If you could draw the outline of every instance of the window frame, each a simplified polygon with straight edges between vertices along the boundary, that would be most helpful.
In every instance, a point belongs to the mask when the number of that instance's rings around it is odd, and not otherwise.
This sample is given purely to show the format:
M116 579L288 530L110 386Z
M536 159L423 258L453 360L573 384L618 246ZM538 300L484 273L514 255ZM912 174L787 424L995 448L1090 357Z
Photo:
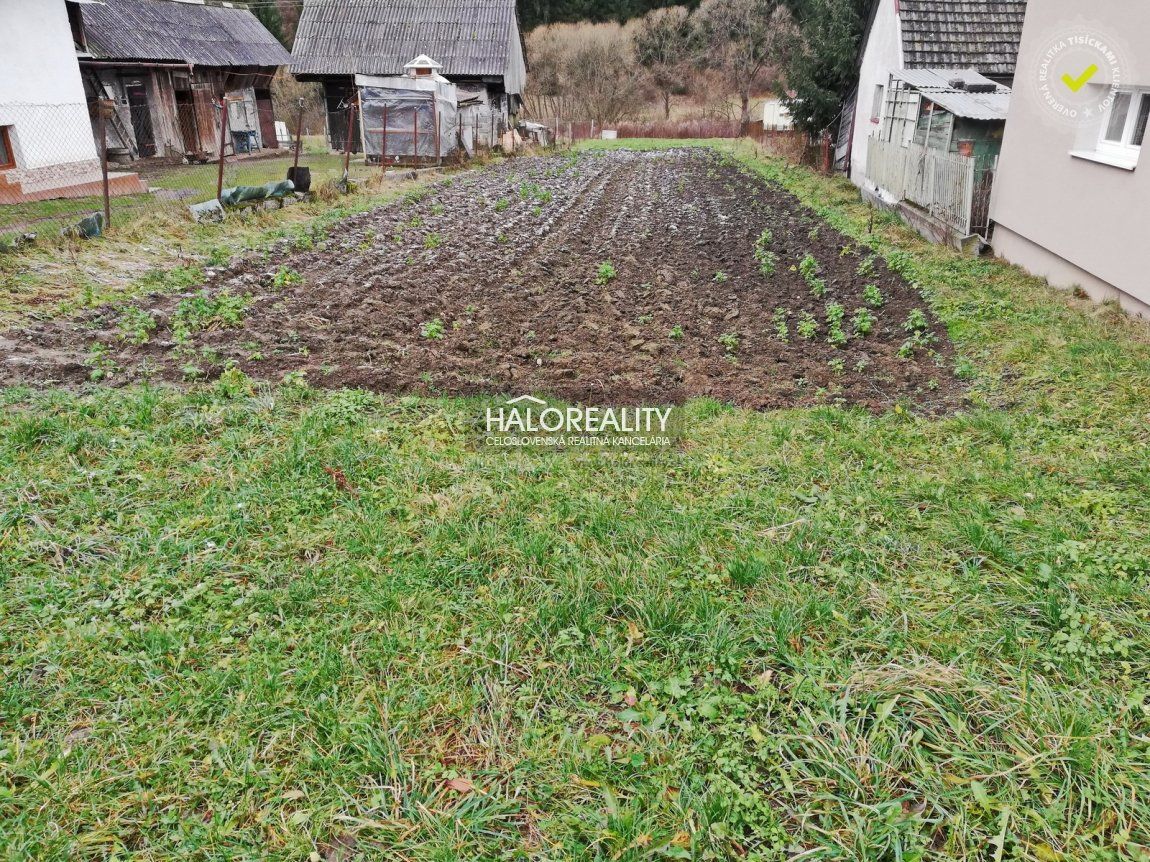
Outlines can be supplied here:
M1142 145L1132 143L1139 115L1150 96L1150 90L1139 88L1120 88L1115 92L1115 96L1103 114L1096 145L1096 153L1125 161L1138 161ZM1130 96L1126 119L1117 141L1106 138L1113 115L1114 108L1118 100L1116 97L1123 94Z
M0 171L12 169L16 167L16 155L11 140L10 129L13 127L6 125L0 125L0 141L3 145L3 151L7 153L7 161L0 161Z
M883 118L886 96L886 86L881 83L877 83L873 92L870 122L873 124L880 124Z

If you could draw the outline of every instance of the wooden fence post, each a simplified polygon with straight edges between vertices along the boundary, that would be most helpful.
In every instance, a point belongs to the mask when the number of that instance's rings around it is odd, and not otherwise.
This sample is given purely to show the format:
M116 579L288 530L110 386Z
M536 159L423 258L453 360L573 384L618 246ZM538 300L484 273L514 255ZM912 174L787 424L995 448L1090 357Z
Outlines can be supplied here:
M218 160L217 191L217 200L222 196L226 145L226 141L229 125L229 119L227 109L227 103L226 94L222 94L219 103L221 113L220 122L220 127L221 131L220 136Z
M413 122L413 161L414 166L418 167L418 107L414 106L412 110Z
M355 112L358 102L358 89L356 94L352 99L348 106L348 115L347 134L345 142L345 148L344 171L343 178L346 184L349 180L349 175L351 152L353 144L353 136Z
M98 121L101 150L102 189L105 221L104 230L111 228L110 187L108 160L107 125L107 119L111 111L115 110L115 103L110 100L102 99L97 102Z
M302 145L302 138L303 122L305 106L305 99L299 98L299 108L297 120L297 127L293 168L293 177L298 169Z
M385 102L382 112L382 129L381 152L380 162L382 170L386 171L387 147L388 121L388 108Z

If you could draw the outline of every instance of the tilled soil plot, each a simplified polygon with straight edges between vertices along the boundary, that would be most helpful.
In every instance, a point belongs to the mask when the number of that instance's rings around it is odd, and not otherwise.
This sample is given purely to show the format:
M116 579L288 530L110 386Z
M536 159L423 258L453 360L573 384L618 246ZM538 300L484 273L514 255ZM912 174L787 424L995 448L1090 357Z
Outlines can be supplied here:
M881 411L901 399L931 412L955 407L962 397L944 327L921 315L927 307L912 286L785 193L711 150L685 149L526 158L455 176L424 195L351 218L312 249L282 244L267 255L242 259L209 274L202 292L104 307L77 318L48 321L0 336L0 383L119 384L148 378L176 382L215 377L231 364L255 378L277 379L300 370L313 385L428 394L541 394L584 403L676 403L701 395L757 409L838 400ZM773 255L773 274L764 275L760 262Z

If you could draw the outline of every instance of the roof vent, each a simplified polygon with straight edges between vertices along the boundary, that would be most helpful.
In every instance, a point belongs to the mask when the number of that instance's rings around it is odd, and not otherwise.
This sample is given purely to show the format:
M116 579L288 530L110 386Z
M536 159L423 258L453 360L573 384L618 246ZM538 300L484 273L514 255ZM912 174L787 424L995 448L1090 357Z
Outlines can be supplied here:
M425 54L421 54L405 64L404 71L409 77L430 76L436 74L443 66Z

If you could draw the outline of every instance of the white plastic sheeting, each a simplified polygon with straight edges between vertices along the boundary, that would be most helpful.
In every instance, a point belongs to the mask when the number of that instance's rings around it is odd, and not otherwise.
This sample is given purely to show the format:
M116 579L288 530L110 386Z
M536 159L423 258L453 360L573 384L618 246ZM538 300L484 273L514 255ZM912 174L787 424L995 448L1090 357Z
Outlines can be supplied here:
M404 162L418 158L429 159L446 157L456 152L460 143L460 122L456 86L438 76L372 76L356 75L355 81L360 93L360 118L362 138L368 160L378 162Z

